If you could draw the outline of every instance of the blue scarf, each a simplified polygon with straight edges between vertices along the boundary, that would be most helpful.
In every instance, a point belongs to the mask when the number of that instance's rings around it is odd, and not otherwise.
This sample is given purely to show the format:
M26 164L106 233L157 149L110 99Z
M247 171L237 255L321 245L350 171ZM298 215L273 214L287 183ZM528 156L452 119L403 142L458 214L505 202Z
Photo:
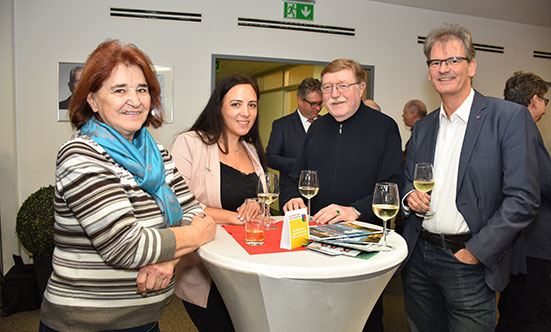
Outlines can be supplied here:
M118 132L104 123L99 121L93 115L80 129L80 134L89 136L96 142L119 164L129 171L134 177L140 188L152 195L164 215L165 222L164 227L168 225L172 226L180 222L183 215L181 207L174 193L165 181L165 169L161 154L154 140L146 128L142 127L136 134L132 144Z

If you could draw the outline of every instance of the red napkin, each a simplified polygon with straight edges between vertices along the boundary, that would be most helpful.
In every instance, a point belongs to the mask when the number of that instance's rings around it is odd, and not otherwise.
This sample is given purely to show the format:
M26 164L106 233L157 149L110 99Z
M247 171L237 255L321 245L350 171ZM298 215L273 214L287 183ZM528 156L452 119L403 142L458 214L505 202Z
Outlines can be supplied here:
M270 230L265 230L264 244L259 246L250 246L245 244L245 229L244 225L223 225L226 231L251 255L258 254L277 253L281 252L298 251L305 250L305 248L301 246L292 250L282 249L280 248L280 244L281 238L283 221L275 223L278 229Z

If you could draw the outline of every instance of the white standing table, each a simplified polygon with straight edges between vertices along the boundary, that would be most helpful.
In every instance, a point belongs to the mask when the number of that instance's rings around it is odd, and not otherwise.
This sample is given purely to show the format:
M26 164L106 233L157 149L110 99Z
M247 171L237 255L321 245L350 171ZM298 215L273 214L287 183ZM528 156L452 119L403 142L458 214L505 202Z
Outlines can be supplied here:
M216 283L227 307L237 332L256 331L306 332L311 331L361 331L374 305L397 268L407 255L407 246L403 238L393 231L387 237L388 243L397 249L389 252L381 252L367 260L342 256L328 256L310 251L299 251L269 254L250 255L219 225L215 239L198 250L198 254Z

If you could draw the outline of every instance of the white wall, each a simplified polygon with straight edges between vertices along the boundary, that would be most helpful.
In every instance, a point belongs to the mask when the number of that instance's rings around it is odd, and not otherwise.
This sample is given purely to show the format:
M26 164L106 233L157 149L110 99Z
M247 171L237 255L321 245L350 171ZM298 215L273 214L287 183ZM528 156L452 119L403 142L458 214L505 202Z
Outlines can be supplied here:
M71 134L69 123L56 121L57 97L57 62L82 62L97 45L108 37L135 44L150 55L155 64L174 66L174 123L153 132L155 138L168 147L177 133L190 126L208 99L211 83L211 53L323 61L346 57L375 67L375 100L399 123L405 142L409 135L401 121L401 111L404 103L411 98L421 98L431 110L440 104L428 82L425 61L417 36L425 36L431 28L445 22L462 24L471 30L475 42L505 46L505 54L477 53L478 69L474 86L485 94L500 97L507 77L514 71L520 69L534 72L551 82L551 61L532 58L532 49L551 51L551 29L547 28L385 4L363 0L318 1L315 6L315 23L356 28L356 37L337 36L304 32L238 27L236 18L244 17L281 20L283 2L279 0L190 1L172 0L147 1L143 0L130 1L18 0L4 1L0 11L2 45L8 45L13 37L14 49L2 47L0 69L8 74L0 78L4 103L2 129L9 137L2 142L2 177L0 192L5 260L18 250L13 239L15 226L14 211L28 195L41 186L54 183L56 150ZM128 7L202 13L202 23L113 18L109 16L109 7ZM9 73L13 55L15 62L15 86L11 85ZM9 27L12 5L15 10L13 36ZM12 102L15 87L15 108ZM11 260L5 266L11 266Z
M4 275L13 264L12 254L17 252L18 242L15 234L15 221L19 202L17 198L18 189L17 174L16 131L14 93L14 60L13 53L14 49L13 40L13 1L0 1L0 46L0 89L0 97L2 101L0 109L0 130L1 134L0 145L0 200L1 222L0 228L2 233L1 241L3 249Z

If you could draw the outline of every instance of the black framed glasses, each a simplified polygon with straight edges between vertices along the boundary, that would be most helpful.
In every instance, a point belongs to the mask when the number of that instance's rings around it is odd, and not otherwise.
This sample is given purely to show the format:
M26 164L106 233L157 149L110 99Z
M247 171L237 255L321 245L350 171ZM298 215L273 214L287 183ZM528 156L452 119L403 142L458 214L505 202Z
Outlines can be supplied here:
M323 104L322 102L311 102L306 99L301 99L310 105L312 107L319 107L321 108Z
M544 101L544 105L547 106L549 102L549 99L539 95L537 96L542 99Z
M444 61L447 65L448 66L452 66L457 65L463 61L464 60L468 60L468 58L464 57L448 57L450 58L442 59L433 59L425 61L430 68L440 68L441 65Z
M355 82L353 83L348 83L350 84L345 83L331 84L321 85L321 89L324 94L328 94L332 92L334 86L336 88L338 92L346 92L351 88L349 87L356 84L360 84L362 82Z

